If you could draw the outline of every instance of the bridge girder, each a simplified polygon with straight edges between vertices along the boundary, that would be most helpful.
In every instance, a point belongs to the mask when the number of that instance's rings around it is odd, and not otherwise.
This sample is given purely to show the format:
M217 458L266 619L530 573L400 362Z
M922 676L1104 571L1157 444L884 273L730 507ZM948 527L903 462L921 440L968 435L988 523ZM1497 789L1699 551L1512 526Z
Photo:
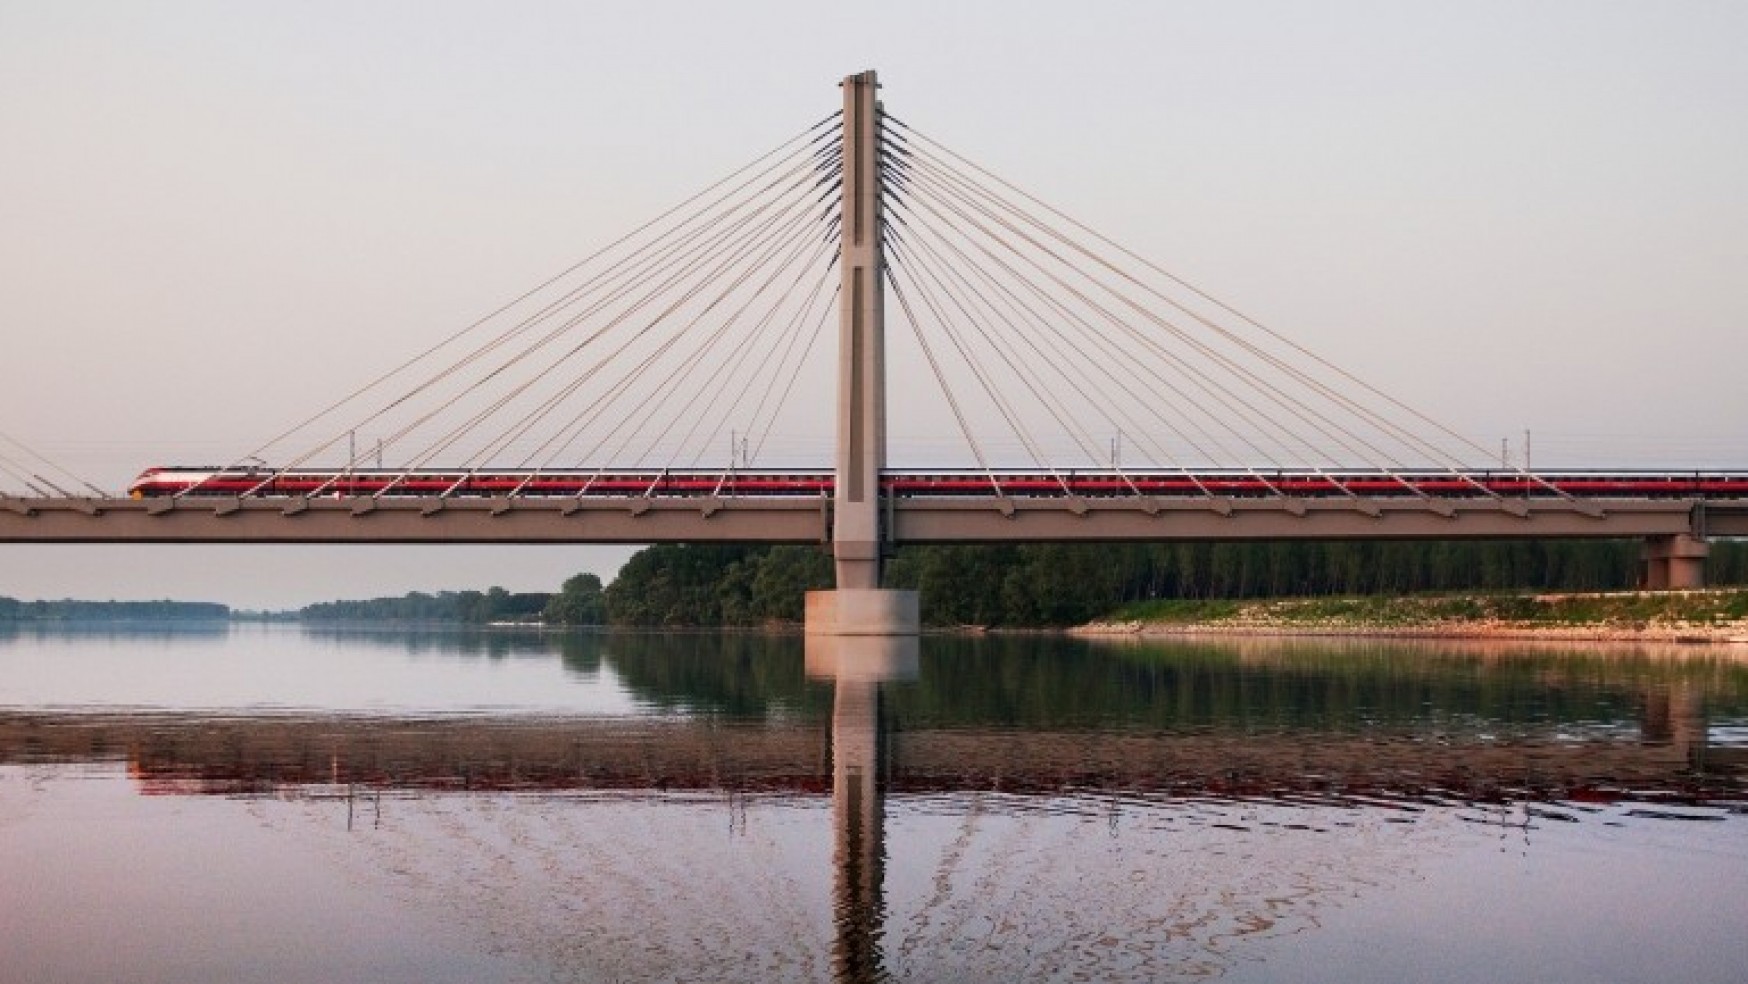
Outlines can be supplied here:
M829 500L813 498L452 499L346 497L322 499L0 499L0 543L388 543L465 544L830 543L833 522ZM1677 536L1748 536L1748 503L1703 503L1687 499L1649 500L1414 500L996 499L984 498L887 500L889 532L895 543L1117 542L1389 539L1631 538Z

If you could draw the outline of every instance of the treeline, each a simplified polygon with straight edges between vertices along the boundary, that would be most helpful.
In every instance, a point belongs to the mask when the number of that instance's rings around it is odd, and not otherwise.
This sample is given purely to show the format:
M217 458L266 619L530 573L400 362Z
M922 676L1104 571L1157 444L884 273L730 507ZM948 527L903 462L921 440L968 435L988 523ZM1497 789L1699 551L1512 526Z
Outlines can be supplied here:
M537 621L554 595L547 593L512 593L501 587L493 587L486 591L446 591L433 594L413 592L400 597L334 601L309 605L299 610L298 615L302 620L324 622L349 621L451 622L479 624L501 621Z
M499 622L538 622L567 625L600 625L605 618L601 580L594 574L579 574L567 580L559 593L537 592L514 593L496 585L485 591L412 592L399 597L335 601L308 605L296 612L299 619L314 622L430 622L476 624Z
M1166 598L1229 599L1516 589L1575 591L1621 590L1635 586L1640 546L1639 541L1431 541L939 546L901 548L888 562L886 580L891 587L919 589L924 623L935 626L1049 627L1082 624L1132 602ZM816 546L661 545L639 550L606 588L594 574L575 575L556 593L512 593L501 588L315 604L299 610L300 619L320 622L381 621L479 624L506 621L647 627L743 627L802 621L805 591L833 586L831 555ZM1748 584L1748 542L1714 541L1706 575L1710 584Z
M1058 626L1084 623L1125 603L1162 598L1220 598L1392 594L1433 591L1529 589L1575 591L1627 589L1635 585L1640 547L1639 541L1518 541L1324 542L956 546L902 547L887 565L888 586L920 590L923 620L929 625ZM804 591L832 586L832 562L824 551L811 547L650 546L633 556L604 594L608 622L628 626L745 626L801 620ZM1716 540L1708 566L1708 584L1748 584L1748 543Z
M127 621L228 619L231 613L228 606L216 603L161 601L136 602L59 600L55 601L22 601L0 596L0 621Z
M773 621L800 621L804 614L805 591L832 587L834 580L832 557L817 547L767 546L660 545L644 548L631 557L605 591L605 612L608 623L626 626L748 626Z

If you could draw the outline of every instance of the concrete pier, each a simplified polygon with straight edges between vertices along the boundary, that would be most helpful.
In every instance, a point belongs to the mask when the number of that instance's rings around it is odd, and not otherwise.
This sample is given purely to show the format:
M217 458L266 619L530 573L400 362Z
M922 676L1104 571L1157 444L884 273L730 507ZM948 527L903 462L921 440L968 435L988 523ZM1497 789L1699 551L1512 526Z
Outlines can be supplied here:
M1710 545L1702 538L1688 534L1646 538L1641 557L1641 586L1647 590L1683 590L1703 588L1705 584L1705 567Z
M916 636L920 630L919 597L917 592L904 590L840 588L834 591L811 591L806 594L805 631L808 636Z

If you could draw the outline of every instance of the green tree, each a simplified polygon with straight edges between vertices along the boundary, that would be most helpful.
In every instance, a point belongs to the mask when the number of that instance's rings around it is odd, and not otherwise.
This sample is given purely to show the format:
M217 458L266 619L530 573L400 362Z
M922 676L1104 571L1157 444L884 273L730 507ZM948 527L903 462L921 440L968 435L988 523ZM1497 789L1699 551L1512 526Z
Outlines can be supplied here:
M804 600L806 591L829 589L834 585L834 567L831 555L815 546L778 546L770 549L758 558L752 572L751 593L751 610L754 615L762 620L801 621L804 617Z
M573 625L600 625L606 620L606 606L601 579L593 573L580 573L564 581L560 592L550 599L542 612L542 620L550 624Z
M658 545L644 549L633 555L604 593L609 621L617 625L652 626L707 626L724 624L723 583L731 567L761 552L764 548L704 545ZM737 572L731 580L730 596L744 590L743 575ZM745 605L731 596L730 613L744 617Z

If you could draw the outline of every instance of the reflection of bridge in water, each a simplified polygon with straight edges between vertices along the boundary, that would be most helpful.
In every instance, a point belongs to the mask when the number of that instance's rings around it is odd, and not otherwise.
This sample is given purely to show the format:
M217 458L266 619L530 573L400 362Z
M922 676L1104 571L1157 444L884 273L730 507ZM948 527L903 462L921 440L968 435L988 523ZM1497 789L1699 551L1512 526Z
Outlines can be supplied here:
M997 812L1111 809L1150 812L1227 803L1230 823L1259 804L1295 811L1313 825L1321 807L1380 816L1427 816L1431 808L1512 802L1741 799L1748 757L1739 746L1711 747L1708 714L1742 720L1741 665L1709 655L1669 659L1526 652L1412 660L1363 649L1330 661L1273 648L1178 649L1175 661L1155 665L1146 653L1107 652L1078 670L1103 684L1078 694L1040 684L1023 669L1026 644L933 640L950 651L921 660L915 639L809 639L803 676L795 640L747 639L745 653L688 652L686 639L665 652L648 639L572 640L564 658L580 673L610 668L649 703L691 709L662 716L619 719L458 715L426 718L277 714L0 712L0 762L122 761L144 794L320 799L391 793L401 814L435 810L434 818L402 820L392 836L399 865L426 854L416 843L424 827L458 829L449 804L508 792L576 796L577 823L592 828L591 795L708 804L725 791L732 822L735 801L831 803L832 970L839 981L878 980L920 930L945 934L962 895L895 901L888 871L919 850L915 811L899 810L901 831L891 833L892 801L998 803ZM1258 926L1307 924L1323 898L1409 868L1417 842L1388 838L1358 850L1346 840L1292 843L1274 877L1225 895L1267 846L1255 825L1220 836L1245 838L1225 863L1218 900L1207 884L1171 882L1149 888L1155 903L1243 934ZM1163 703L1137 681L1158 673L1181 698L1167 726L1089 727L1060 705L1132 689L1137 706ZM931 695L964 672L987 672L991 646L1017 677L991 704L955 713ZM1008 877L1033 879L1048 853L1072 848L1054 843L990 861ZM760 711L731 681L761 680L775 701ZM480 637L479 645L509 653L545 642ZM1326 716L1341 694L1362 695L1363 725L1346 709ZM676 848L625 844L611 856L634 868L639 852ZM603 936L647 944L644 929L613 924ZM1012 697L1041 690L1059 703L1020 708ZM942 856L933 877L957 878L954 858ZM1493 668L1489 688L1472 685L1480 663ZM727 891L723 886L699 885L702 899ZM438 866L453 843L428 851ZM1322 856L1339 842L1342 865ZM1083 870L1074 883L1103 884ZM1064 934L1079 916L1046 930ZM1428 713L1426 692L1442 695ZM1233 689L1249 693L1229 708Z
M822 795L830 791L832 749L843 737L810 721L758 725L680 719L619 721L468 717L415 720L365 717L106 715L0 713L0 762L126 760L145 792L238 795L334 784L437 791L714 790ZM1695 799L1728 790L1745 765L1742 749L1707 747L1705 720L1692 693L1648 693L1639 729L1612 735L1545 733L1496 738L1436 732L1379 732L1306 741L1303 733L1215 731L1169 734L944 729L900 731L882 738L884 782L895 793L991 790L1016 795L1053 795L1111 788L1173 796L1310 796L1368 794L1486 801L1507 798L1630 798L1647 789Z
M867 727L892 725L878 741L884 787L899 793L987 790L1038 796L1116 787L1168 796L1378 794L1481 800L1533 797L1630 797L1652 788L1694 798L1732 790L1742 771L1742 749L1708 744L1708 713L1740 716L1742 664L1716 655L1613 657L1519 647L1410 662L1398 646L1366 647L1328 661L1275 644L1249 656L1245 644L1181 648L1166 662L1146 651L1113 652L1060 681L1048 660L1025 666L1026 641L935 640L924 677L879 698L839 677L830 707L816 678L838 676L827 648L873 640L808 638L808 685L803 683L797 640L748 637L723 642L748 648L725 654L691 640L633 636L568 640L564 659L579 673L610 666L660 716L615 718L468 715L412 717L346 715L0 712L0 761L126 760L148 792L254 793L320 783L440 790L718 789L811 795L830 791L833 748L859 747ZM981 701L958 684L1006 659L1010 686ZM480 636L481 652L536 657L549 642ZM1064 709L1089 707L1129 721L1114 729ZM918 662L913 639L895 677L915 681ZM1025 706L1019 698L1037 690L1050 695ZM418 638L390 637L395 645L424 646Z

